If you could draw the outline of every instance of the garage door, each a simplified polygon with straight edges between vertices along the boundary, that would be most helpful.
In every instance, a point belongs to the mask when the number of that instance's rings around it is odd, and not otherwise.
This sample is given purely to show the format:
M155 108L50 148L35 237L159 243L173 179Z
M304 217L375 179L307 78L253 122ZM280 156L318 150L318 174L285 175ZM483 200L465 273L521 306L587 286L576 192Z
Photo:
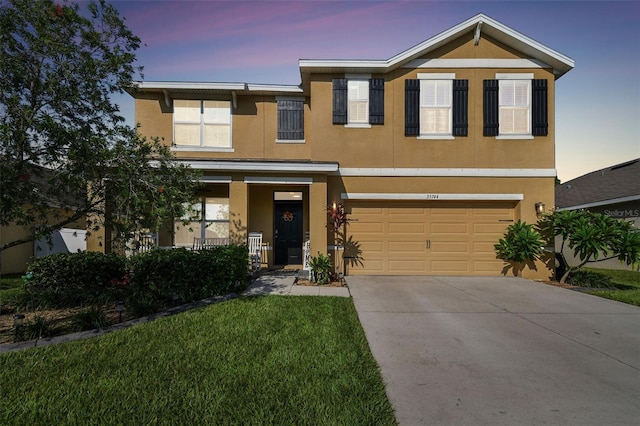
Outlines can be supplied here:
M494 246L503 235L507 227L514 219L514 203L508 202L475 203L379 202L352 202L346 205L351 217L347 230L349 243L345 252L346 256L357 256L357 259L347 259L350 274L391 274L414 275L424 274L459 275L499 275L505 264L495 256Z

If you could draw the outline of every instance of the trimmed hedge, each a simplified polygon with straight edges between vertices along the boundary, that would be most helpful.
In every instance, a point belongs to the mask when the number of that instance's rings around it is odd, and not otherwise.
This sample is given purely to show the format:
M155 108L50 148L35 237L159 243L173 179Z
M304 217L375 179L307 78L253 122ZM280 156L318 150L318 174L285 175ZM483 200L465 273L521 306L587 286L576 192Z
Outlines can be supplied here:
M231 245L196 251L190 251L185 249L153 250L127 259L123 256L93 252L86 252L50 255L36 260L30 264L24 282L26 304L36 307L67 307L85 305L112 303L117 300L124 300L137 311L147 313L158 311L171 304L190 302L227 293L244 291L248 284L248 250L246 245Z
M127 271L125 258L114 254L105 254L97 252L81 252L77 253L56 254L36 259L29 266L24 282L24 288L28 299L31 303L39 306L64 307L95 303L102 303L113 298L112 291L117 291L117 283L124 279Z
M197 251L192 251L185 249L155 250L132 257L129 262L131 270L130 289L135 295L150 297L158 301L169 302L189 302L232 292L239 292L245 289L248 283L247 266L248 250L246 245L228 245Z

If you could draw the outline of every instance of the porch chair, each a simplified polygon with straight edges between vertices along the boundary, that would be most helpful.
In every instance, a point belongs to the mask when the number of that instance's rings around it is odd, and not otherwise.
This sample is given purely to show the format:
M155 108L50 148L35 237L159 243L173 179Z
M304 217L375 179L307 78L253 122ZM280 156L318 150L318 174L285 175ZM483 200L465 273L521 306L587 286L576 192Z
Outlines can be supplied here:
M261 269L262 257L262 232L250 232L248 238L248 243L249 259L252 271L258 271Z

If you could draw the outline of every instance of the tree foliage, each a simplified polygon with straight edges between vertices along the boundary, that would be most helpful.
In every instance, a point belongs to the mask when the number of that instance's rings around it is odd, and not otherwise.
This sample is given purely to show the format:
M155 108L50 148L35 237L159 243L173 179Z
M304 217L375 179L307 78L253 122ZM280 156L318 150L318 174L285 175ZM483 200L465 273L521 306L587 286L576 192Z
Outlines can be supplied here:
M535 261L540 259L543 252L544 243L541 235L532 227L534 226L518 220L517 222L510 225L504 235L494 247L498 258L507 261L513 268L513 272L517 277L526 264L535 270Z
M561 237L560 253L567 247L573 251L574 255L580 262L576 265L569 265L560 282L564 283L569 275L590 262L615 258L628 265L637 265L640 261L640 230L636 229L631 222L612 218L603 214L591 212L584 210L576 210L572 211L557 211L544 217L538 224L538 228L551 244L556 236Z
M111 96L132 86L133 78L143 70L135 65L135 53L141 42L126 26L115 8L102 1L89 3L86 11L71 3L57 4L50 0L7 0L0 10L0 198L0 226L12 225L30 229L29 237L4 243L0 250L51 235L53 231L74 222L87 220L89 232L100 226L109 226L120 236L141 228L156 230L161 223L181 215L182 203L191 201L196 176L190 169L177 165L169 149L156 140L147 140L126 124Z

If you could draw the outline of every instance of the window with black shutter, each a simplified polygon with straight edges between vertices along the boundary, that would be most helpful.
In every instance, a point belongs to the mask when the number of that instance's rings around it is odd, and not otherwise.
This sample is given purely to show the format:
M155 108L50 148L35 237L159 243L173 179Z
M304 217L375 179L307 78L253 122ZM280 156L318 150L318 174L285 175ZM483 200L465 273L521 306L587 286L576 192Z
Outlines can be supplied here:
M277 139L280 140L304 140L304 99L277 99L278 128Z
M405 80L405 136L415 136L431 139L451 139L456 136L468 136L468 80L457 80L453 78L455 74L419 74L420 79L411 79Z
M332 79L333 95L333 109L332 120L333 124L345 124L360 125L364 124L379 125L384 124L384 79L379 78L365 79L353 79L341 78L343 79Z
M546 79L531 79L532 75L510 74L496 74L497 79L483 81L483 135L504 138L531 138L535 136L548 136L548 92Z

